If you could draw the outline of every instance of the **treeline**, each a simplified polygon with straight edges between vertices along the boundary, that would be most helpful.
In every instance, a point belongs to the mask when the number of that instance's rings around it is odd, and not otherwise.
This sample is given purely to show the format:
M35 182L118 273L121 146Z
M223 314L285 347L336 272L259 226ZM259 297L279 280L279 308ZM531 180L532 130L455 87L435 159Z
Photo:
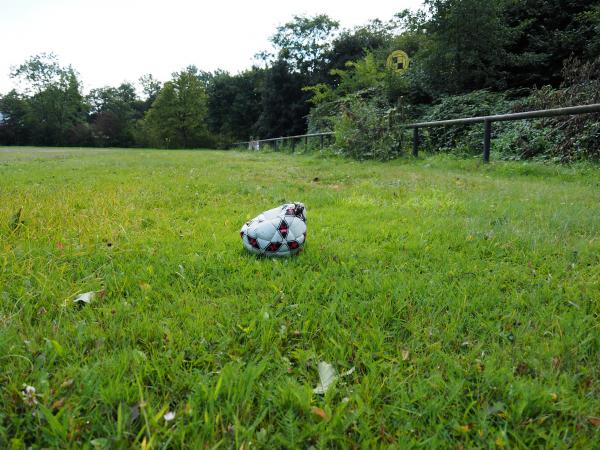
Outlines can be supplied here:
M0 96L0 145L55 145L186 148L222 146L252 137L266 138L326 130L335 130L334 151L360 158L391 158L403 152L405 138L398 124L410 120L448 118L600 102L600 5L594 0L428 0L418 12L403 11L386 21L377 20L353 29L340 29L338 22L326 16L296 17L276 29L272 37L273 50L259 53L260 64L234 76L224 71L208 73L191 66L174 74L171 80L161 84L149 74L140 79L141 95L131 83L91 90L88 95L83 95L77 72L70 66L64 67L51 55L34 56L11 73L21 88ZM566 160L598 157L600 133L598 115L494 125L494 148L508 158L543 156ZM480 151L481 131L468 126L432 130L424 143L433 151L449 149L469 153ZM389 53L400 48L411 57L409 71L401 74L385 66Z

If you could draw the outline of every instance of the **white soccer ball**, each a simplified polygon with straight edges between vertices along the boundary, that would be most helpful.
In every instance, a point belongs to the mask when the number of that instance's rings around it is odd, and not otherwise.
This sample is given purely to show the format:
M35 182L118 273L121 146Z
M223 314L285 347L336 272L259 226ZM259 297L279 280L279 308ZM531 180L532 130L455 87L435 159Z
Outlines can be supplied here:
M245 248L250 252L257 255L274 256L290 256L298 253L304 245L306 237L306 207L301 203L288 203L264 212L242 226L240 233Z

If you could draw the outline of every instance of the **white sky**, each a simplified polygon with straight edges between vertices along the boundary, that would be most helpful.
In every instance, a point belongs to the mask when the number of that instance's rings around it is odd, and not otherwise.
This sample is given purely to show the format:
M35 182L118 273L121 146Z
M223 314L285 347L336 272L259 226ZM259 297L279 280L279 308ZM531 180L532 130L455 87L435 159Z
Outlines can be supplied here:
M106 85L115 86L124 81L135 82L142 74L151 73L161 81L169 80L171 73L194 63L199 69L210 71L220 68L235 73L251 66L255 53L270 48L268 40L278 26L290 20L294 14L314 15L324 13L341 22L343 29L363 24L374 18L389 20L397 11L419 8L423 0L371 0L367 1L337 0L265 0L261 1L223 0L202 1L183 0L0 0L0 93L5 93L15 86L9 75L11 66L19 65L29 57L42 52L55 52L63 66L70 64L80 73L85 90Z

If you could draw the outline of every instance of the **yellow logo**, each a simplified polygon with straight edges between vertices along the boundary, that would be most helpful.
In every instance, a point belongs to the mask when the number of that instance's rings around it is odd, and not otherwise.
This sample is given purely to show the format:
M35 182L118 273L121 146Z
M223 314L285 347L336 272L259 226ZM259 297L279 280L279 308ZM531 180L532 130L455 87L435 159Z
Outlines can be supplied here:
M399 74L404 74L408 70L410 62L408 55L404 51L400 50L396 50L389 55L387 59L387 67L392 70Z

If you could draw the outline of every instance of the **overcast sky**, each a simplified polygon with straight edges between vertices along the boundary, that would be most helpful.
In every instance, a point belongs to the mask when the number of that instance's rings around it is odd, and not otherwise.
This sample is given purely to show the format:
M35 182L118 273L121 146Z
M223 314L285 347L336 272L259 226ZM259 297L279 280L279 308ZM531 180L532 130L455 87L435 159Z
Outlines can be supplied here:
M347 28L363 24L374 18L389 20L398 10L419 8L423 0L371 0L367 1L319 0L208 1L178 0L0 0L0 93L7 93L15 84L9 77L10 68L21 63L30 56L44 52L55 52L63 65L71 64L81 75L85 92L91 88L119 84L123 81L135 82L142 74L151 73L161 81L169 80L171 73L192 64L203 70L211 71L220 68L235 73L251 66L255 53L269 48L268 37L274 33L276 27L290 20L293 15L314 15L324 13L341 22L341 26Z

